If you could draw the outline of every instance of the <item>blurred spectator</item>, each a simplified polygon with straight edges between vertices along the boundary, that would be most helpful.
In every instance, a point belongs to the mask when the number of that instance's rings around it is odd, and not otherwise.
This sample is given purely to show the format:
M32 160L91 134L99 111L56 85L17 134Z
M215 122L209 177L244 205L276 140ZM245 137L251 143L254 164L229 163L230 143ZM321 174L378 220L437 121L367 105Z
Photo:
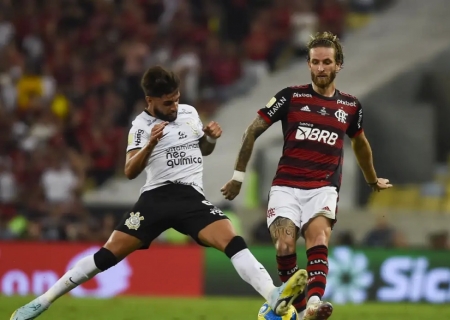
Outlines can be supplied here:
M343 40L344 37L344 32L346 12L345 4L341 1L333 0L322 0L319 9L318 18L319 16L319 31L329 31L336 35Z
M80 190L82 180L78 177L71 167L69 160L55 150L53 152L47 161L48 161L48 167L43 170L41 177L41 182L45 198L50 205L65 204L70 205L76 197L76 193Z
M188 46L188 45L181 48L178 56L174 60L172 69L180 76L181 82L181 91L184 92L182 99L188 104L194 104L198 99L200 76L200 59L197 52L196 48L193 46Z
M338 233L336 238L336 242L335 245L339 246L347 246L351 247L355 246L356 243L355 242L354 236L351 231L343 231L339 233Z
M217 55L212 55L208 57L210 59L208 67L208 77L215 88L215 98L221 102L225 102L232 98L237 96L242 93L241 88L238 81L241 79L242 71L242 66L238 55L236 46L232 43L227 43L216 49L218 50Z
M350 7L352 11L352 12L360 14L368 14L372 13L375 9L375 0L350 0Z
M257 20L252 23L251 27L250 32L246 38L244 43L245 49L245 55L249 62L247 62L251 69L253 69L255 74L257 74L258 78L265 77L269 70L269 66L268 62L271 45L270 30L263 20Z
M12 216L16 213L15 207L17 203L19 193L18 184L16 178L11 170L12 164L10 159L0 159L0 218L4 218Z
M447 250L450 248L449 241L449 236L447 231L439 231L441 232L436 232L429 235L429 239L430 247L431 249L440 250Z
M364 239L362 243L363 246L372 247L391 247L395 246L396 235L396 231L388 222L386 218L379 217L376 224L372 230L368 232Z
M298 0L294 2L294 10L291 15L292 37L292 45L295 52L297 56L301 56L306 54L307 50L306 46L310 38L310 35L317 33L318 23L318 18L314 10L313 4L311 0Z

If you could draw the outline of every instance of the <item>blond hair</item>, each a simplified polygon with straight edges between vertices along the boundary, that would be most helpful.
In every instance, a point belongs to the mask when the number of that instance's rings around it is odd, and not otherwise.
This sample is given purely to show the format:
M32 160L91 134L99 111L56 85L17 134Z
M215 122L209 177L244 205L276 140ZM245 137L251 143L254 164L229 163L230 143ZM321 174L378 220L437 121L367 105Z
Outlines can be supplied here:
M310 61L310 49L318 47L330 47L335 49L335 60L337 64L342 66L344 63L344 56L342 46L338 37L330 32L319 32L312 36L307 44L308 52L307 60Z

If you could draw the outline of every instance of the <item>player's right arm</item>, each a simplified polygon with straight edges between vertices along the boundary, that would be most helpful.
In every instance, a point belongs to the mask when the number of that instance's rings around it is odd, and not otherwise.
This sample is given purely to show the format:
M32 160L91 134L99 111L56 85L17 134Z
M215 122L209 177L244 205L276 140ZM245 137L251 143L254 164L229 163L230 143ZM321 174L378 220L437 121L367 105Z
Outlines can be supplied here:
M242 172L245 172L248 163L251 157L254 145L257 138L269 128L271 124L265 121L261 115L257 115L257 116L251 124L246 129L242 139L242 142L235 165L235 170Z
M127 178L131 180L137 177L146 167L148 160L157 144L162 137L164 128L169 122L163 122L154 126L151 131L150 135L142 129L131 127L129 135L129 143L127 148L126 161L124 171Z
M291 88L285 88L279 92L268 102L266 106L258 111L258 115L252 123L247 128L244 134L241 145L235 165L235 170L232 178L221 190L225 198L225 199L232 200L239 194L245 174L246 168L251 157L255 141L265 131L274 123L284 118L287 114L291 97Z

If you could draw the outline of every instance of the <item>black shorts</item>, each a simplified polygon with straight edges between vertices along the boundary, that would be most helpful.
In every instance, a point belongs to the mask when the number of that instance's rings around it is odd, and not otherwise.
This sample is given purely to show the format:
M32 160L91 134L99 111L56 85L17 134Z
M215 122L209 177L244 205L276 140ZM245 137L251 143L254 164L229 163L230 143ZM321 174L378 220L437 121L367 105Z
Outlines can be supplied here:
M212 223L219 220L228 219L221 210L206 200L204 196L191 186L176 184L169 184L149 191L143 192L138 200L133 207L132 211L125 214L116 228L116 230L135 236L143 242L142 249L147 249L153 240L166 230L172 228L183 234L191 236L200 245L207 246L198 239L198 235L201 230Z

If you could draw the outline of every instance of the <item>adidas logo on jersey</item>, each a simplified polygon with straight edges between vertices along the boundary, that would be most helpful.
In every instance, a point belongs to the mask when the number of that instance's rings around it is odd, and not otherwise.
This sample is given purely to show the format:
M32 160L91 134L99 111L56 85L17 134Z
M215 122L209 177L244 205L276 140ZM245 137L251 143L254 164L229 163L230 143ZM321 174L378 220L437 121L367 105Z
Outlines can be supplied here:
M305 106L303 107L299 110L306 112L310 112L311 111L308 106Z

